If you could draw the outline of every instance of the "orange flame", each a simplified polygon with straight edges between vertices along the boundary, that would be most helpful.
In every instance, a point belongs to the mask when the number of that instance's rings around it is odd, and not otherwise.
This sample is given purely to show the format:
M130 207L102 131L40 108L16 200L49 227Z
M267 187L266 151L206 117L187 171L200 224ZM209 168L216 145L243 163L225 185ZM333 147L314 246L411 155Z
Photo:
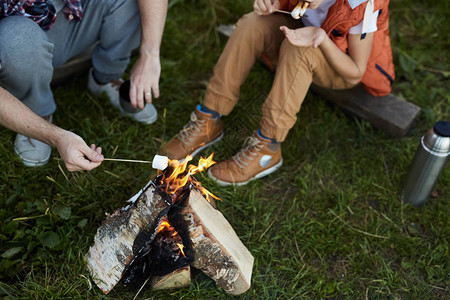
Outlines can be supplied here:
M180 250L184 257L186 257L186 256L183 250L184 246L183 244L177 243L177 245L180 249Z
M157 233L162 232L160 231L166 230L170 232L172 232L172 236L176 236L178 233L170 223L168 222L167 217L164 217L163 221L161 223L160 227L158 228Z
M203 187L200 182L191 176L203 171L216 163L213 159L213 153L207 159L201 157L197 166L191 164L188 167L188 162L192 160L191 156L186 157L185 161L181 163L177 160L169 160L169 166L166 170L162 172L161 187L167 194L172 195L172 201L175 202L179 196L183 193L182 189L192 183L204 196L209 202L211 202L210 198L219 199ZM157 231L157 234L164 230L168 231L174 238L178 233L168 221L167 217L165 217ZM185 245L178 243L176 243L180 250L183 256L186 256L183 249Z
M192 173L192 175L203 171L211 166L216 163L216 162L212 160L213 156L213 154L212 154L207 158L206 159L202 157L199 159L199 163L197 167L193 166L192 167L192 168L189 168L189 173ZM191 165L189 166L190 167L191 167Z
M201 185L201 183L197 181L194 181L192 182L196 187L203 195L208 202L211 202L211 199L209 198L213 198L217 200L220 200L220 198L219 198L213 194Z
M164 230L168 231L173 237L177 235L178 235L178 233L175 229L168 221L167 217L164 217L162 222L161 223L161 224L157 231L157 234ZM184 246L183 244L177 243L176 244L179 248L183 256L186 256L183 250Z
M218 200L220 199L201 186L200 182L192 179L191 175L193 175L203 171L211 166L216 163L213 159L213 153L207 159L201 157L197 166L193 165L192 164L188 166L188 162L192 160L192 156L187 156L183 163L181 163L177 160L169 160L169 167L173 169L168 177L166 177L166 172L163 172L163 177L161 181L161 184L165 185L165 192L172 195L175 194L189 183L193 183L202 193L209 202L211 197Z

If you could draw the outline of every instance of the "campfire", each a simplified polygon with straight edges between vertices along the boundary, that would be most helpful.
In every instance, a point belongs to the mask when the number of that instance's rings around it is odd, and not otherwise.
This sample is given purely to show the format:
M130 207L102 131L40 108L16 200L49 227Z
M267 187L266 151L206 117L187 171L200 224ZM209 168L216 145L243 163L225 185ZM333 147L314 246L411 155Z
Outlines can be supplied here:
M192 175L203 171L216 163L213 160L213 153L207 159L200 158L198 166L191 165L187 166L188 162L192 160L192 156L188 156L183 163L180 163L176 160L170 160L170 165L165 171L160 171L160 184L158 187L164 190L167 194L172 195L173 203L175 203L191 188L190 185L195 186L204 196L210 203L212 199L219 199L206 189L202 187L201 183L196 180Z
M215 163L212 155L207 158L200 158L198 165L187 164L193 159L189 156L182 164L174 159L164 171L159 171L156 179L152 180L138 193L130 199L131 204L109 215L98 230L94 240L94 244L86 255L87 265L95 283L107 295L118 282L140 288L148 285L155 289L182 287L190 284L191 277L190 272L191 267L201 270L228 293L236 295L243 293L250 287L251 274L254 258L240 240L226 219L216 208L215 201L219 199L203 187L193 175L206 169Z

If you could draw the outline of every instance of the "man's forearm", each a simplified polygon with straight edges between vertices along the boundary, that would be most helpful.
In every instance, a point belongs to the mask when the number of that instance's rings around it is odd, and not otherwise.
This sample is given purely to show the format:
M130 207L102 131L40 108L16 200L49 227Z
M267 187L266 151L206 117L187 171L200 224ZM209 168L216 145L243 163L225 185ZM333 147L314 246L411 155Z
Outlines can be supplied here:
M161 42L166 18L168 4L168 0L159 0L155 1L151 0L138 0L139 9L140 11L142 32L140 52L142 56L144 54L155 55L159 55Z
M56 148L59 137L64 134L64 130L48 122L33 112L25 105L6 90L0 86L0 125L27 136L33 138L37 139Z

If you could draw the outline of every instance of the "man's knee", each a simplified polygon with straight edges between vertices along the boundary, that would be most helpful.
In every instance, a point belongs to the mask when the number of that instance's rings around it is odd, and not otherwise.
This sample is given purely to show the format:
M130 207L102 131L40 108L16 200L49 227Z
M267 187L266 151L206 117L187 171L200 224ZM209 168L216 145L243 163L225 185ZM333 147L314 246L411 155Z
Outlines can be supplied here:
M0 20L0 49L1 71L4 75L5 71L12 76L20 76L24 79L32 73L39 73L42 77L46 71L52 71L51 63L52 57L53 44L49 42L45 33L35 22L25 17L19 16L12 16Z

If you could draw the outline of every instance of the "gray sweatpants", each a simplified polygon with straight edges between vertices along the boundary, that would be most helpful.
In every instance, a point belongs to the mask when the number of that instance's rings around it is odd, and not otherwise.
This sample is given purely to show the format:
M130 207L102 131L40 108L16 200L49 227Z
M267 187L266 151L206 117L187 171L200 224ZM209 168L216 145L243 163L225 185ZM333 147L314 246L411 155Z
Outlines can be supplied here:
M25 17L13 16L0 19L0 85L6 89L41 117L54 113L56 107L50 85L53 73L53 69L63 64L72 57L93 45L99 41L94 50L92 56L95 77L104 82L121 77L129 64L131 51L138 47L140 39L140 20L137 0L82 0L84 16L82 20L69 22L62 11L58 13L56 21L53 27L45 32L34 22Z

